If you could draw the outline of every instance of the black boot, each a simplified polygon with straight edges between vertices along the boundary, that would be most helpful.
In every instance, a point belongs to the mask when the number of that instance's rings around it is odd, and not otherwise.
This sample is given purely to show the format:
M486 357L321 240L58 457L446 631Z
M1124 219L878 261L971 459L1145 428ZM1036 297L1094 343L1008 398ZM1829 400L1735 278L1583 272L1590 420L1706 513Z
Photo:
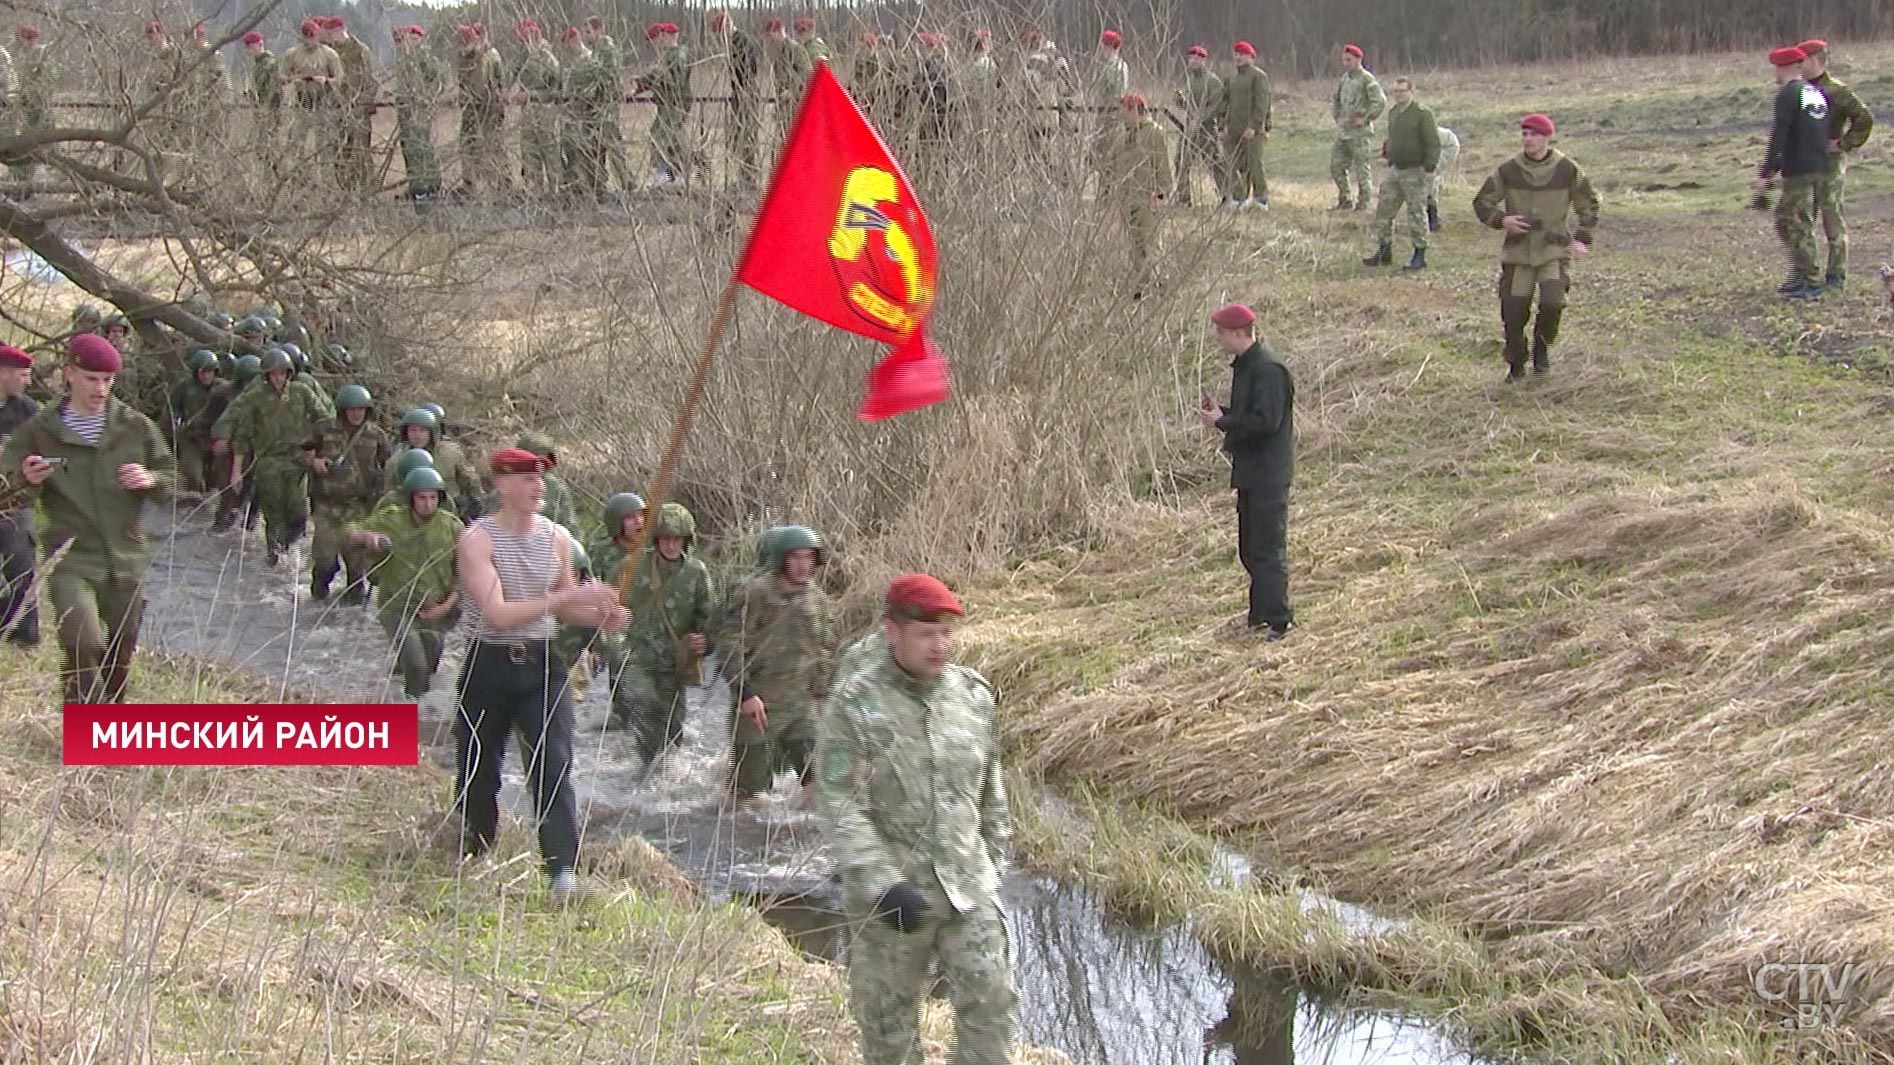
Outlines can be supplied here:
M1776 294L1783 295L1802 290L1806 286L1799 272L1793 271L1776 287Z
M1503 297L1501 301L1501 313L1505 339L1504 346L1505 359L1508 366L1507 381L1516 381L1524 376L1528 352L1525 332L1531 312L1532 304L1529 298Z
M1431 202L1426 205L1426 212L1428 223L1429 232L1438 232L1442 228L1438 211L1437 204Z
M312 571L310 590L312 598L318 601L328 601L331 585L338 571L338 567L330 566L319 566Z
M1549 348L1556 342L1562 317L1563 305L1551 306L1542 305L1538 308L1534 328L1532 355L1532 366L1534 374L1545 374L1549 372Z
M1361 263L1365 266L1379 266L1392 265L1393 259L1392 244L1388 242L1380 242L1376 251L1369 256L1363 258Z
M1402 268L1406 271L1416 271L1424 269L1427 265L1425 248L1416 247L1413 251L1410 261Z
M1347 196L1345 192L1338 194L1338 202L1329 209L1331 211L1347 211L1352 210L1354 206Z

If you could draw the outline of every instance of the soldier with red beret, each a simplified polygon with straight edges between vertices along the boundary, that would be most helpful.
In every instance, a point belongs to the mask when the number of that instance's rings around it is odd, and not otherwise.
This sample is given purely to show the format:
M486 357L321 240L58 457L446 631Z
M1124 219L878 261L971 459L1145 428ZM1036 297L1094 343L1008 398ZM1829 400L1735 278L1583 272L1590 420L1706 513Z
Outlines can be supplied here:
M1269 210L1269 192L1261 149L1273 127L1272 91L1269 77L1256 63L1256 48L1248 41L1237 41L1232 48L1233 69L1223 83L1224 102L1221 115L1226 174L1228 183L1221 209Z
M1341 48L1342 73L1333 96L1332 115L1336 129L1331 152L1330 175L1338 190L1338 201L1332 210L1368 210L1373 198L1371 181L1373 148L1376 143L1375 124L1386 109L1387 103L1385 92L1375 76L1365 68L1363 49L1348 43ZM1356 196L1351 201L1349 181L1352 176Z
M1816 189L1817 210L1828 245L1823 286L1825 290L1840 291L1845 283L1848 246L1844 208L1844 188L1847 157L1865 144L1873 127L1873 115L1853 89L1828 71L1828 43L1820 39L1809 39L1797 46L1804 54L1802 77L1820 92L1827 102L1828 166Z
M1293 475L1294 387L1289 369L1256 337L1256 313L1244 304L1228 304L1210 315L1218 346L1232 357L1233 376L1229 404L1219 404L1207 395L1202 398L1199 415L1204 425L1223 434L1223 449L1230 457L1238 521L1238 555L1250 578L1247 626L1268 641L1280 640L1295 623L1289 603L1286 552L1287 499Z
M52 119L52 97L59 79L59 72L51 51L42 40L40 31L33 25L20 25L16 32L16 47L13 57L13 98L10 103L17 110L19 134L26 135L50 128ZM24 183L30 181L36 167L30 158L12 164L9 171L14 181ZM0 109L10 102L0 99ZM0 85L0 95L4 94L5 86ZM4 58L4 50L0 48L0 59Z
M1224 81L1209 68L1208 50L1200 45L1193 45L1185 51L1186 70L1183 86L1174 91L1174 99L1184 112L1184 128L1177 150L1173 202L1185 207L1192 206L1194 165L1200 162L1214 184L1220 184L1221 170L1220 162L1219 127L1224 104Z
M456 559L472 634L458 683L456 804L462 817L461 853L472 857L490 848L497 833L501 772L508 738L517 731L522 744L521 758L537 812L539 846L555 902L571 901L577 891L578 815L572 780L572 720L565 663L554 643L557 622L614 632L624 628L629 618L610 585L577 581L572 561L574 543L568 531L540 514L548 459L527 450L512 448L495 452L489 460L499 507L475 520L459 538Z
M848 672L839 672L819 728L817 796L852 930L848 963L849 1005L859 1025L863 1065L903 1065L920 1059L918 1036L921 1000L937 974L946 981L954 1013L953 1060L964 1065L1003 1065L1010 1057L1017 1003L999 888L1013 829L999 754L994 691L982 675L950 661L955 627L966 611L957 596L935 577L913 572L893 579L885 592L880 641L860 644Z
M1107 174L1111 162L1110 154L1119 123L1118 111L1123 96L1130 91L1130 76L1128 66L1121 54L1123 38L1116 30L1108 29L1101 32L1091 73L1086 102L1092 112L1091 167L1102 176Z
M32 507L20 507L0 513L0 594L0 632L7 641L22 647L36 647L40 641L38 595L34 582L35 564L34 513ZM0 444L4 443L40 410L39 403L24 393L32 377L33 358L18 347L0 344L0 414Z
M43 406L8 438L0 454L0 510L40 505L48 550L60 557L45 578L61 647L64 701L71 703L123 702L145 606L143 584L151 553L142 522L144 506L169 500L175 481L175 462L157 427L148 418L112 395L113 381L122 367L121 355L104 337L82 332L68 341L67 398Z

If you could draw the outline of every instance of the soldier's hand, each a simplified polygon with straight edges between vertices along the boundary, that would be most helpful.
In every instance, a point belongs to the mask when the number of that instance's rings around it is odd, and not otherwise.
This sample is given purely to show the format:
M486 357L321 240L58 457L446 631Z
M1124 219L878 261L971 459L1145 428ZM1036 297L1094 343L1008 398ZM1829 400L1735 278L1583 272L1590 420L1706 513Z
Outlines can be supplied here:
M123 488L130 491L140 491L155 486L156 480L151 473L140 464L126 463L118 467L117 482Z
M212 440L211 445L212 453L216 455L222 455L228 453L229 449L229 440L219 438Z
M1574 240L1571 244L1574 254L1579 257L1587 255L1589 251L1589 247L1588 243L1582 241Z
M764 702L758 696L751 696L740 701L738 711L742 716L758 729L767 728L767 714Z
M629 626L630 614L626 608L616 602L607 610L599 628L604 632L621 632Z
M877 903L877 915L893 928L905 934L920 932L928 915L928 907L925 899L915 887L905 881L893 885L883 893Z
M55 468L41 456L35 455L29 455L22 460L21 467L21 474L29 484L38 485L45 481Z
M1508 232L1514 234L1524 234L1529 232L1531 228L1530 220L1522 215L1507 215L1502 220L1503 228Z
M328 463L327 459L320 456L315 456L310 460L309 467L316 473L325 475L328 471Z
M694 632L686 634L686 643L693 654L701 656L706 653L708 642L705 634Z
M1214 405L1209 407L1199 409L1198 414L1203 424L1208 428L1215 428L1217 421L1224 415L1224 408Z

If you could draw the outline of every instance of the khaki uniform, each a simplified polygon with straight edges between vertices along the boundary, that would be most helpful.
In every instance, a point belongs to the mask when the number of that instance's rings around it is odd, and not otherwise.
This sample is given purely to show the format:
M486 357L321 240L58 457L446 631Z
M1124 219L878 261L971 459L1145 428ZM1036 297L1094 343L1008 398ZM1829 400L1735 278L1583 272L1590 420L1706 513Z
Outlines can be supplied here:
M1486 227L1503 230L1505 216L1520 215L1534 222L1534 229L1524 234L1506 233L1502 246L1498 294L1505 335L1505 356L1515 377L1523 367L1527 353L1525 331L1536 294L1538 303L1532 349L1535 369L1548 367L1548 348L1556 341L1565 303L1572 242L1592 243L1601 200L1578 165L1555 148L1542 159L1534 161L1521 154L1504 163L1483 183L1472 204L1475 215Z
M482 42L471 47L464 46L457 51L456 81L460 111L457 142L462 185L470 192L506 192L513 186L503 140L505 114L503 65L498 51Z
M1158 201L1172 192L1173 176L1167 139L1154 120L1147 116L1128 129L1122 126L1108 146L1106 191L1116 204L1128 231L1134 279L1141 292L1152 283L1151 261L1157 249L1160 220Z
M1224 105L1223 80L1208 69L1187 68L1184 87L1177 91L1177 99L1184 109L1184 131L1176 155L1176 177L1172 199L1179 204L1187 207L1193 202L1193 165L1199 163L1210 174L1213 186L1220 186L1220 151L1218 129Z
M546 42L540 41L530 46L522 63L517 80L526 97L518 122L523 186L529 196L549 201L560 189L564 167L560 152L560 125L559 102L563 87L560 61Z
M1226 181L1225 198L1241 203L1252 199L1267 204L1269 197L1268 183L1262 157L1264 141L1273 127L1273 104L1271 82L1266 73L1253 64L1235 67L1223 83L1224 95L1222 118ZM1254 130L1252 137L1243 137L1245 130Z

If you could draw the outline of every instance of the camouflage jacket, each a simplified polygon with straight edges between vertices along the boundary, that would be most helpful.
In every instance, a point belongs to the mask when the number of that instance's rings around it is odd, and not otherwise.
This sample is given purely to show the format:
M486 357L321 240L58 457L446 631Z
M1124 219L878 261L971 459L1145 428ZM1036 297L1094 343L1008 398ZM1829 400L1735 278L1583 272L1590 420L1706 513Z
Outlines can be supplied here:
M603 121L615 116L619 90L617 77L600 59L596 53L588 52L567 57L564 68L565 88L565 113L575 121Z
M851 913L868 913L884 891L896 883L937 881L956 911L963 914L996 900L1012 825L998 751L995 697L987 681L974 671L950 663L937 678L923 680L904 672L884 645L834 690L821 718L816 758L818 796L827 839Z
M1364 67L1357 71L1344 73L1338 82L1332 101L1332 116L1336 124L1338 139L1349 140L1371 137L1374 133L1374 124L1387 107L1385 94L1377 79ZM1353 125L1350 120L1358 115L1364 120L1360 126Z
M410 611L424 605L439 604L456 586L456 546L464 525L456 515L442 510L425 522L417 522L405 500L382 508L347 529L375 533L388 537L392 546L374 562L367 576L376 589L378 603L384 606L396 605Z
M800 95L809 75L812 65L807 52L796 42L786 39L768 39L766 44L775 95L795 98Z
M212 428L232 400L232 388L229 382L218 380L207 386L201 383L194 374L177 381L169 394L169 415L174 431L174 438L208 443L212 435Z
M634 661L654 671L671 672L691 679L698 667L698 658L683 644L684 637L692 633L713 636L718 632L717 605L712 579L704 563L688 554L673 562L663 561L652 547L647 549L635 579L622 600L633 618L625 634L625 648ZM616 582L624 561L621 552L618 564L608 571L599 570L600 579Z
M688 51L682 44L676 44L667 48L654 64L639 79L641 87L650 93L653 101L658 107L673 110L688 110L691 102L691 65Z
M247 96L252 103L267 109L276 109L281 107L283 97L282 84L279 78L279 65L277 56L267 50L252 57L250 63Z
M366 45L357 37L349 36L341 39L331 46L338 56L343 73L340 91L352 114L366 118L374 106L377 90L371 53Z
M259 459L294 461L301 466L301 444L311 436L317 424L329 416L323 404L309 386L291 380L280 394L265 385L244 389L217 421L213 430L213 437L229 440L235 450Z
M423 46L409 46L397 51L394 68L394 95L396 104L401 108L414 109L428 109L442 96L445 83L445 72L438 58Z
M60 79L60 71L47 47L41 44L22 50L15 59L16 87L18 103L22 111L30 114L50 110L54 91Z
M827 594L814 584L784 592L773 573L757 573L733 588L724 607L720 643L723 649L722 672L740 698L759 696L767 705L786 703L793 708L824 699L829 689L837 643L831 602Z
M497 50L488 45L469 49L462 49L456 53L456 81L460 107L487 111L497 114L504 110L502 94L504 87L503 63Z
M1120 56L1113 56L1102 60L1094 67L1091 80L1090 103L1096 107L1106 107L1114 111L1118 108L1120 100L1129 90L1129 72L1127 63ZM1111 118L1110 114L1101 118Z
M474 498L480 498L483 490L478 475L460 445L454 441L441 439L436 432L427 449L434 461L433 467L447 484L449 497L458 494ZM395 445L385 469L384 486L390 489L398 489L396 459L410 447L404 441ZM450 501L443 500L444 505Z
M382 487L384 469L391 451L387 436L370 421L352 431L338 419L324 419L305 443L306 453L312 458L318 456L327 460L327 473L311 472L310 495L316 501L366 507L375 504Z
M1872 113L1851 88L1827 71L1810 82L1822 93L1828 104L1829 140L1838 143L1839 152L1853 152L1861 148L1869 138L1873 125Z
M555 104L562 91L561 63L549 45L542 41L529 49L522 62L518 72L517 81L526 94L526 104L530 107Z

